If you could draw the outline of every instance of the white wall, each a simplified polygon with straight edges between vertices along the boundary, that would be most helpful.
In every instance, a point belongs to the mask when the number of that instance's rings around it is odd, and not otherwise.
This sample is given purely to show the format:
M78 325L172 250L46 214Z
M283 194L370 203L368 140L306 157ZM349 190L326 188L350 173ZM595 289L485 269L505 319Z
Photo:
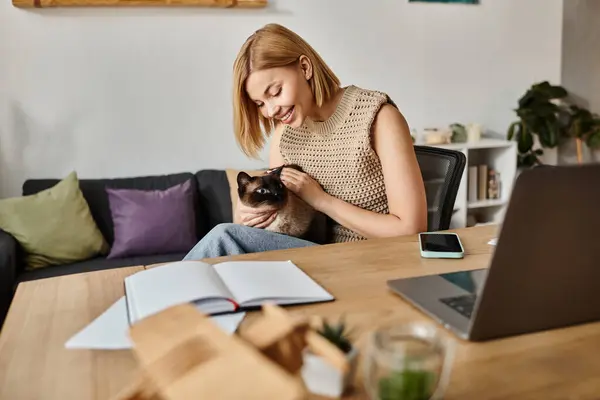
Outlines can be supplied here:
M562 72L562 83L568 91L577 96L584 106L595 112L600 113L600 0L569 0L564 2Z
M387 91L402 109L413 129L455 122L479 121L492 130L504 134L517 99L532 82L547 79L557 83L560 79L562 0L483 0L480 6L409 3L405 0L278 0L270 10L144 9L56 9L30 10L14 9L8 0L0 2L0 196L17 195L26 177L61 177L75 168L81 177L112 177L190 171L206 168L255 167L262 162L247 160L236 146L231 132L230 71L237 50L249 34L267 22L280 22L302 34L324 57L345 83Z

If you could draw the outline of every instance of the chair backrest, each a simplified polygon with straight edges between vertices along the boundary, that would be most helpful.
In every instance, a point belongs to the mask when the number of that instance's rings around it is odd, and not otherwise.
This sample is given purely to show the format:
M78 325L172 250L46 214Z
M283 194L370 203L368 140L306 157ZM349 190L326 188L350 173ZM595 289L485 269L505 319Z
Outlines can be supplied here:
M414 145L416 156L420 167L425 186L428 210L428 231L436 231L449 229L457 194L466 163L466 158L465 154L459 151L434 147Z

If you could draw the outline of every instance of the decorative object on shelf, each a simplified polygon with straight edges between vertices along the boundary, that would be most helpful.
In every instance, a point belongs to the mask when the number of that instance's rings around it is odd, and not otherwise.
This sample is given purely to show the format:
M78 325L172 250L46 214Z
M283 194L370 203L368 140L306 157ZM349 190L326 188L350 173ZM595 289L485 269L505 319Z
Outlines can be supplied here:
M435 3L440 3L459 4L479 4L480 0L409 0L409 2L414 2Z
M478 123L471 123L466 126L467 130L468 142L476 142L480 140L481 138L482 133L483 129L482 125Z
M462 143L467 142L468 138L467 131L464 125L463 125L459 123L454 123L450 125L450 128L452 132L451 141L453 143Z
M303 362L302 354L306 348L324 359L344 374L349 368L343 352L319 334L312 328L307 318L291 315L278 306L266 304L262 308L262 315L237 335L229 335L218 327L213 321L190 304L175 306L145 318L131 327L130 332L135 357L140 366L140 374L131 384L114 398L121 400L149 400L159 399L180 400L192 398L208 398L213 399L232 398L236 399L247 398L297 400L307 398L307 391L299 375Z
M495 169L485 164L484 164L470 166L468 170L468 201L472 203L480 201L500 199L500 194L501 184L500 173Z
M156 7L171 6L169 7L184 6L222 8L261 8L267 6L269 0L12 0L13 7L22 8L38 8L61 7L128 7L151 6Z
M425 140L425 144L432 145L447 144L451 143L452 132L450 128L425 128L422 133Z
M447 337L431 323L413 322L389 328L378 329L370 335L364 361L364 380L366 391L371 399L391 400L412 399L419 400L442 399L448 384L454 359L454 341Z
M559 85L553 85L546 81L532 85L518 101L518 106L515 111L519 119L510 125L507 132L507 140L515 140L518 144L518 167L530 167L542 163L539 157L544 154L543 148L555 148L566 139L574 139L578 141L578 163L582 162L581 142L585 142L590 148L600 148L600 117L579 106L572 103L568 98L569 94L565 88ZM542 148L534 148L534 135L536 136Z
M488 183L487 188L488 194L487 199L500 199L500 176L499 172L494 169L489 169L488 174Z
M339 349L345 356L349 367L346 371L342 371L334 366L321 356L314 354L308 349L304 352L304 362L301 373L306 386L311 393L324 396L338 398L344 394L351 384L354 378L359 353L357 348L352 344L344 322L342 321L335 325L330 324L325 320L314 326L318 333Z

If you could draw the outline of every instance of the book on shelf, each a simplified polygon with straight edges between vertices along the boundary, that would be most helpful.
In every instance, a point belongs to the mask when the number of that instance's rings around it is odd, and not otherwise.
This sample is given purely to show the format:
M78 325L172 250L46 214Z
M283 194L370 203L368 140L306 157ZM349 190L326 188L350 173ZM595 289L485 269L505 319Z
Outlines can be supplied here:
M269 302L280 305L292 305L331 301L335 298L291 261L227 261L212 265L199 261L180 261L165 264L130 275L124 279L128 317L131 324L174 305L192 303L202 312L211 315L248 310L258 308L265 302Z
M473 165L468 167L468 201L471 203L478 201L478 166Z
M498 199L500 198L500 193L501 183L500 174L496 169L492 168L485 164L480 164L476 165L472 165L468 167L468 203L474 203L480 201Z
M486 193L487 183L487 178L488 166L484 164L478 166L478 200L481 201L486 199L487 197Z

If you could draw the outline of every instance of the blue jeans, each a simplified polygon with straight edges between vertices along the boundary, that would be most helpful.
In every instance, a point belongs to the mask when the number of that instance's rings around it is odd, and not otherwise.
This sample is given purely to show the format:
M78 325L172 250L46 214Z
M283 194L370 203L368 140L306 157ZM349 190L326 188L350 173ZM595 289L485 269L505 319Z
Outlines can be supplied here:
M199 260L205 258L269 251L311 246L317 245L316 243L290 236L268 231L258 228L248 227L243 225L230 223L223 223L216 226L200 240L184 258L183 260Z

